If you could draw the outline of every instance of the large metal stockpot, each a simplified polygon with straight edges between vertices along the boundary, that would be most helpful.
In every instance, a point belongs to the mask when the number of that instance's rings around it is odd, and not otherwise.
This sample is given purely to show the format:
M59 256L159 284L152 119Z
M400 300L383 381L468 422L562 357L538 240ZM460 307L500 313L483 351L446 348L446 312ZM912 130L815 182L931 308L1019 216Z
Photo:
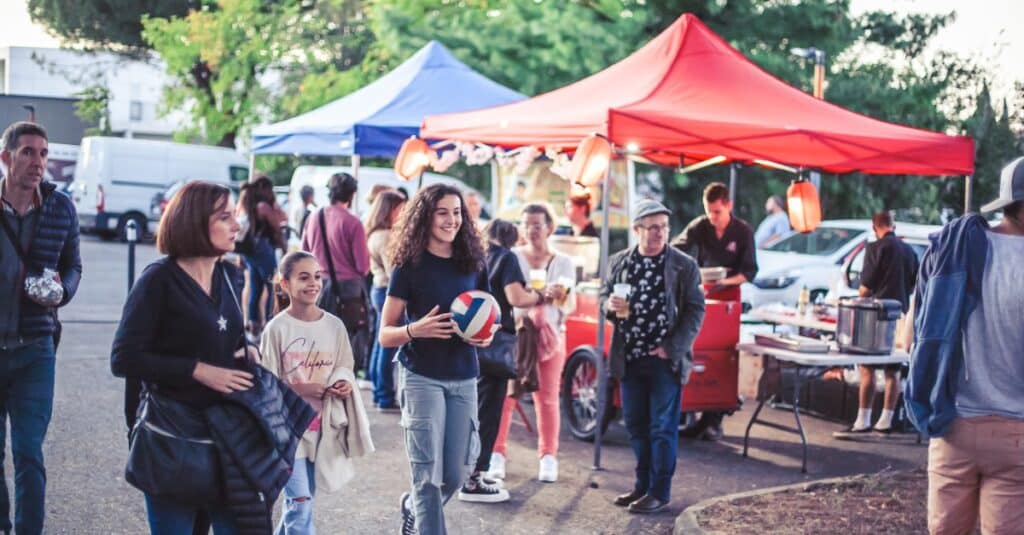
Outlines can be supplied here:
M898 300L852 297L839 299L838 318L836 335L839 348L842 352L866 354L888 354L892 352L896 324L901 314L901 304Z

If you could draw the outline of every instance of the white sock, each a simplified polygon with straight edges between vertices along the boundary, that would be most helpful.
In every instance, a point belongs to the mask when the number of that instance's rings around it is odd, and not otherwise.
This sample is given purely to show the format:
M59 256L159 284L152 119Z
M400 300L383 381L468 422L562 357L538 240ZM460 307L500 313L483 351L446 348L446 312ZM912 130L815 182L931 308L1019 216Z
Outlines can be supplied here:
M892 427L892 419L894 415L894 410L883 409L880 414L879 418L875 425L875 429L887 429Z
M871 417L872 409L868 408L866 409L859 409L857 419L853 425L853 429L856 430L866 429L870 427L871 423Z

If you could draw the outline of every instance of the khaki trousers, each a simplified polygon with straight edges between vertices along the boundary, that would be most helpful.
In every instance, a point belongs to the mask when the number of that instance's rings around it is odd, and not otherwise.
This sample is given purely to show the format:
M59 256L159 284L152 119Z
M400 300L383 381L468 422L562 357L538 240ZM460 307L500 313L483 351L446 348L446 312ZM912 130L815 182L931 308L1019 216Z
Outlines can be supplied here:
M960 535L973 533L980 519L982 534L1024 534L1024 421L996 416L955 419L946 437L931 439L928 455L928 528L931 535L948 534Z

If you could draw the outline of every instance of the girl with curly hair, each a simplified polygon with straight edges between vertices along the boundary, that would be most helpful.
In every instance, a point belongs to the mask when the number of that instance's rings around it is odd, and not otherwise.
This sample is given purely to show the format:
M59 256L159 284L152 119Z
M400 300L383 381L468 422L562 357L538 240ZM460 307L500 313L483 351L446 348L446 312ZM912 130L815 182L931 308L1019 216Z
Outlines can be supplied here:
M488 287L482 244L459 190L449 185L435 184L418 192L403 213L396 234L392 261L394 265L382 313L379 341L383 347L399 347L398 358L400 365L400 398L406 450L411 467L412 489L401 497L402 533L446 534L443 506L463 484L479 453L476 380L478 374L477 347L487 347L491 341L469 342L455 336L449 304L462 292L476 289L487 291Z

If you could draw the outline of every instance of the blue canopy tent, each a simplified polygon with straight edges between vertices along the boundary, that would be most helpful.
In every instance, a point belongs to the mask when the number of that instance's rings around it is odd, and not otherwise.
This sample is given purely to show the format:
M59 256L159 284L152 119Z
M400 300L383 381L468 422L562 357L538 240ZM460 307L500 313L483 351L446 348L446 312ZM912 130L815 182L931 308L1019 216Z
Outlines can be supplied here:
M398 67L376 81L344 97L309 112L277 123L256 127L253 131L253 154L299 154L355 157L353 164L358 165L358 156L392 157L397 154L404 140L418 133L424 117L429 115L474 110L524 100L525 96L490 80L471 69L457 59L439 42L431 41Z

